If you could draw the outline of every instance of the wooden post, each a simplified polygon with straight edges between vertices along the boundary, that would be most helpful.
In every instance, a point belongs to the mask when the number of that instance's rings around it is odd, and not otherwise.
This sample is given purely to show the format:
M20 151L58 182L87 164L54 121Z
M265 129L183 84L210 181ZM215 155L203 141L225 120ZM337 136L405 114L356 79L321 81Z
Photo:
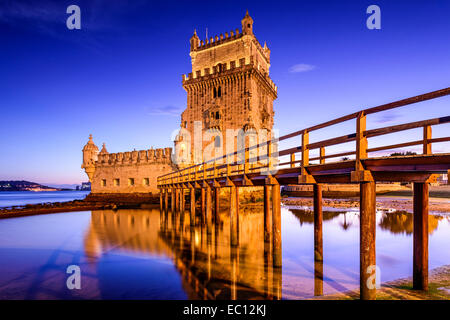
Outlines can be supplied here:
M413 239L413 288L420 290L428 290L428 207L429 187L429 183L414 183L414 196Z
M290 154L290 167L293 168L295 167L295 162L294 164L295 160L295 153L291 153L293 154Z
M376 203L375 182L361 182L360 185L360 298L364 300L376 300L376 287L373 275L376 270L376 253L375 249L376 229Z
M248 174L250 170L249 167L249 152L248 148L244 148L244 172L242 173L247 174Z
M180 191L180 212L183 213L184 213L185 207L185 201L184 188L181 188Z
M215 219L215 224L218 224L219 222L219 207L220 203L219 202L220 188L216 187L214 190L214 194L215 212L215 216L214 221Z
M172 187L171 196L171 211L174 212L175 210L175 196L176 192L175 190L177 189L173 188Z
M271 141L268 141L267 144L267 164L267 175L270 175L272 170L273 165L272 152L272 148L273 146Z
M302 135L302 154L301 171L301 175L303 176L307 176L308 174L306 170L306 168L309 164L309 150L308 146L309 142L309 133L305 130Z
M230 190L230 198L229 202L230 208L229 207L230 213L230 245L233 246L238 246L239 242L238 229L238 207L237 198L238 192L237 187L231 185Z
M323 261L314 260L314 295L317 296L322 296L323 294Z
M273 244L273 267L281 267L282 263L281 248L281 212L280 189L280 185L275 183L272 187L272 225L273 232L272 230Z
M364 131L366 130L366 116L363 111L358 115L357 119L356 132L356 164L355 171L364 171L364 167L363 166L361 160L367 158L367 148L368 146L367 139L364 135Z
M163 211L163 189L161 188L158 190L160 191L160 195L159 199L161 200L159 200L160 206L160 211Z
M325 147L320 147L320 164L324 164L325 162Z
M309 174L306 168L307 167L309 166L309 134L307 130L304 130L302 134L302 154L301 169L301 173L299 177L298 178L298 182L302 184L303 183L315 183L315 180L313 176Z
M423 136L423 154L430 154L432 153L431 148L432 144L431 146L430 140L432 139L432 127L429 125L425 126L424 125Z
M176 188L175 191L175 211L178 212L179 210L179 203L180 199L179 194L179 188Z
M272 230L272 217L270 213L270 191L271 186L266 184L265 186L264 184L264 240L266 243L270 243Z
M323 219L322 206L322 185L318 184L313 184L314 204L314 260L319 261L323 261L323 240L322 223Z
M206 221L206 207L205 203L206 197L206 193L205 187L202 187L201 190L201 213L202 223L203 225Z
M195 225L195 188L190 188L190 225L193 226Z

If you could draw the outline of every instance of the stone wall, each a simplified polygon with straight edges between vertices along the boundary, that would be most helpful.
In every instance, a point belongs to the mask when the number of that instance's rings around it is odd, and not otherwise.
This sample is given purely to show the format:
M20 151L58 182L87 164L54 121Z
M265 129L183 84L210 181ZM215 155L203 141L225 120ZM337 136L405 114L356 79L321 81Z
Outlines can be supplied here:
M109 153L104 143L102 149L98 154L98 149L93 142L91 135L88 142L83 149L83 167L88 174L91 185L91 192L94 194L136 194L140 193L145 194L160 194L157 185L157 177L172 172L177 169L171 160L172 148L140 150L136 150L116 153Z
M158 194L159 192L157 188L157 177L171 172L175 170L170 163L148 163L146 164L115 164L108 166L101 166L96 168L91 186L92 193L149 193Z

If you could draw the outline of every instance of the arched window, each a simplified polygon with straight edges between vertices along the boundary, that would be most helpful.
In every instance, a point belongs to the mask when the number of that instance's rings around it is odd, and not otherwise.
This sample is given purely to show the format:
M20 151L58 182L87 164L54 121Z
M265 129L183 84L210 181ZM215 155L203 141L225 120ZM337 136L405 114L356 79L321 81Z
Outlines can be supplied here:
M217 92L215 86L213 89L213 97L216 98L217 96Z
M216 111L215 118L216 120L220 119L220 115L219 111Z
M220 148L221 146L221 140L219 136L216 136L215 138L214 145L215 143L215 148Z
M219 97L221 97L221 88L219 85L217 95Z

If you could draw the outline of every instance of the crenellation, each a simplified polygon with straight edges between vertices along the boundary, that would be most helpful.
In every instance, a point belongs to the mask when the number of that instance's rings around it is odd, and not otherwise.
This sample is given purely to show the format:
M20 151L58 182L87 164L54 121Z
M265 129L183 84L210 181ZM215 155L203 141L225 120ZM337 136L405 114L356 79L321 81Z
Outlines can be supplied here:
M147 150L140 150L139 153L138 161L141 163L146 163L148 161L147 154Z
M136 150L123 152L103 154L99 153L95 165L101 167L101 166L118 165L135 165L151 163L161 163L170 161L171 153L173 148L162 148L160 149Z
M209 68L205 68L203 74L200 69L195 72L195 77L192 76L192 72L187 75L182 75L182 84L186 85L190 83L195 80L197 82L208 80L210 80L219 76L225 76L229 74L226 72L232 73L240 70L244 71L253 68L255 64L253 56L250 56L247 62L245 57L238 60L238 68L236 61L231 61L216 65ZM259 65L253 70L259 73L260 77L264 79L267 86L277 94L277 87L270 78L268 71L264 69ZM211 68L213 72L210 73Z

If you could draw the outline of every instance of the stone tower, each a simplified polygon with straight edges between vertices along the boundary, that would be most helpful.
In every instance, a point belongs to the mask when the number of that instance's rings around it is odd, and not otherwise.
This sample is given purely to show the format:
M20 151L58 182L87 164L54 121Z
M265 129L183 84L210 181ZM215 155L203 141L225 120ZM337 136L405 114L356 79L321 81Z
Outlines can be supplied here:
M96 162L98 159L98 155L99 151L97 146L95 145L93 141L92 134L89 134L89 139L85 146L84 146L82 150L83 156L83 162L81 168L86 170L85 171L88 176L90 182L92 183L93 175L94 177L95 167Z
M269 77L270 61L270 51L265 43L262 47L253 32L253 20L247 12L242 21L242 33L237 30L204 40L200 40L195 31L190 40L190 52L192 67L192 72L182 77L182 84L187 93L187 107L181 115L181 130L175 141L176 153L185 156L184 163L198 163L221 154L217 150L225 154L236 150L236 140L227 142L227 130L255 130L266 129L269 134L272 130L274 113L273 108L273 102L277 97L277 88ZM198 139L199 127L203 135L199 145ZM211 157L209 152L212 145L213 153ZM183 131L188 135L183 135Z

